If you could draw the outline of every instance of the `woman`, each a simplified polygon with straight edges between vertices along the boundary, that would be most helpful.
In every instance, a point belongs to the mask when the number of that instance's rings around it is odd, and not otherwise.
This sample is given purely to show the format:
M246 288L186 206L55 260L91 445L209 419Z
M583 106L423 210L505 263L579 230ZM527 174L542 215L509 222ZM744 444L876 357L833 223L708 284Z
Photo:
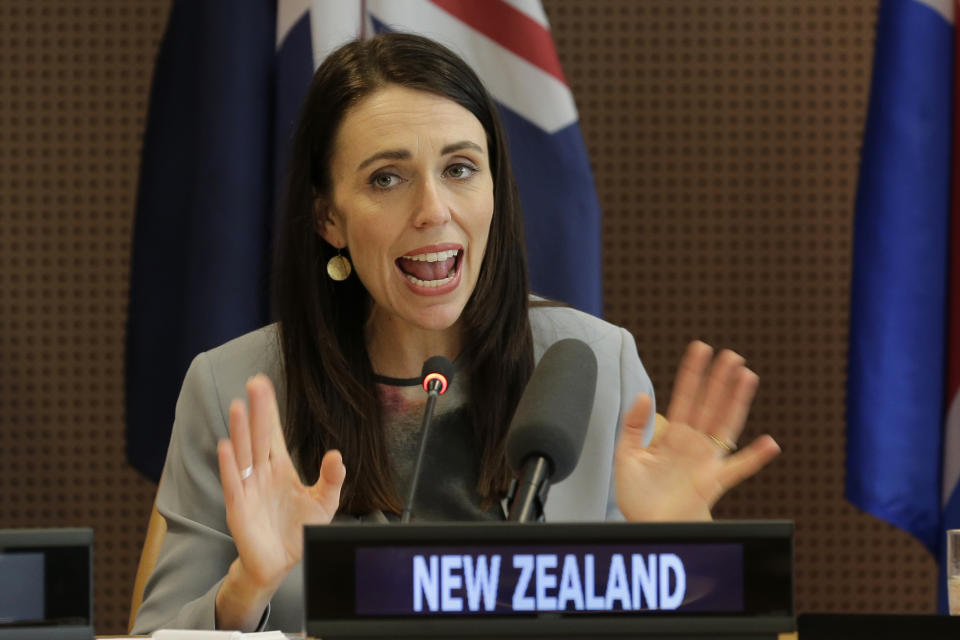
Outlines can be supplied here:
M732 456L758 380L731 351L715 358L704 343L692 343L680 367L663 437L644 449L652 433L653 391L628 332L571 309L529 301L520 207L496 108L470 68L449 50L418 36L392 34L346 45L325 60L312 81L295 137L286 215L279 245L276 289L279 323L197 357L185 379L157 503L169 529L136 622L137 633L164 627L299 630L302 621L301 526L341 520L388 520L398 514L409 477L423 395L413 383L426 357L439 354L456 361L457 373L431 440L433 477L416 505L420 519L497 519L510 475L504 456L504 433L537 357L556 339L579 336L595 350L600 366L597 395L582 459L572 476L552 489L546 517L556 520L622 518L639 521L709 519L711 506L725 491L766 464L780 450L768 435ZM245 392L250 406L233 399Z

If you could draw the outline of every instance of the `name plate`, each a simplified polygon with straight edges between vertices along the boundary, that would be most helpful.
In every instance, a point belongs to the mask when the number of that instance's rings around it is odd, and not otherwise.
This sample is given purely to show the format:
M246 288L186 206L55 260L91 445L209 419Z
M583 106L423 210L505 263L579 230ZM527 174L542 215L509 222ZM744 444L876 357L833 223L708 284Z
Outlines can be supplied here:
M93 598L92 553L93 533L92 529L14 529L0 531L0 640L93 640Z
M499 637L599 637L630 633L695 636L699 633L735 633L750 637L768 637L793 629L792 566L793 524L788 522L638 523L557 524L478 523L474 524L324 526L305 528L304 566L306 629L309 635L327 637L422 636Z

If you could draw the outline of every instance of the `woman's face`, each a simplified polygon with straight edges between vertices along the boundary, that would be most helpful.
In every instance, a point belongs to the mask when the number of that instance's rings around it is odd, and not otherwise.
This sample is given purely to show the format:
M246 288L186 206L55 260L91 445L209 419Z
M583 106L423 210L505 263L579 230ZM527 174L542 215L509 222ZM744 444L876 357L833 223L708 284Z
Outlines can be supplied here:
M480 122L469 111L447 98L390 84L367 97L347 112L338 130L331 164L332 201L323 204L327 218L320 234L334 247L347 248L356 273L375 301L371 319L430 330L443 330L455 325L475 288L488 237L494 205L493 185L485 132Z

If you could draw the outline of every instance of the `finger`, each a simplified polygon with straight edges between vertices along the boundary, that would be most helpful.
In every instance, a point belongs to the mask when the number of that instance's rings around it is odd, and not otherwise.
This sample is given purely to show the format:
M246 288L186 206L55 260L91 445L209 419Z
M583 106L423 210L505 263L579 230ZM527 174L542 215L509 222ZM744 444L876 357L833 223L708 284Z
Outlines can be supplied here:
M321 470L320 477L328 487L335 487L338 492L345 479L346 472L346 468L343 462L341 453L337 450L329 450L325 454L321 461Z
M287 449L287 439L283 432L283 422L280 421L280 406L277 401L277 393L273 389L273 382L267 377L273 397L273 402L270 403L270 410L273 415L272 421L274 425L273 434L270 440L270 453L276 461L289 464L293 464L290 460L290 453Z
M703 386L703 396L698 404L692 408L688 424L702 431L714 432L717 423L722 413L723 414L734 390L737 377L737 371L743 367L745 361L741 356L730 350L724 350L714 360L710 368Z
M644 432L652 407L652 400L648 394L639 393L633 404L624 416L618 443L615 454L622 456L630 456L644 450Z
M340 495L346 474L346 469L339 451L331 450L326 452L321 461L320 473L316 483L311 488L311 494L324 508L332 518L339 506Z
M253 464L250 435L249 421L245 403L239 398L232 401L229 409L230 441L232 453L239 470L244 470Z
M693 407L697 404L700 393L704 373L712 357L713 349L703 341L693 341L688 346L681 360L674 383L671 399L666 416L669 422L680 422L689 424Z
M718 477L718 480L725 492L756 473L780 453L781 449L774 439L768 435L764 435L754 441L748 446L726 459Z
M743 430L759 384L759 376L754 372L744 367L737 371L735 385L726 406L716 422L712 433L724 440L735 443Z
M275 403L275 395L267 377L262 374L257 374L247 381L246 386L250 407L251 438L253 457L253 464L255 469L264 469L269 462L271 443L274 427L274 413L270 405Z
M289 454L283 430L283 425L280 418L279 407L275 389L269 377L263 374L263 377L270 390L272 397L269 406L271 417L271 422L274 426L271 437L271 455L277 462L284 462L292 464Z
M225 505L232 509L240 503L239 499L243 494L243 486L238 465L234 453L234 447L229 440L223 439L218 442L217 450L221 482L224 494Z

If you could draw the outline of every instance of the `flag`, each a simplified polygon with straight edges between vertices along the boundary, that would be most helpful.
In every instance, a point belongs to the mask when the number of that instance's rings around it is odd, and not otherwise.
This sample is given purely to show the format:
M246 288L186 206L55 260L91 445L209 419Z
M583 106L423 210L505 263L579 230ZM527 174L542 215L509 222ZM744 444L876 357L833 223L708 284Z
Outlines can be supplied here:
M154 481L159 479L167 449L177 396L189 363L195 355L270 322L268 292L273 223L293 124L313 71L308 23L287 25L285 40L277 41L278 11L276 0L175 0L156 61L145 133L134 226L126 350L126 389L127 457L132 466Z
M545 13L537 0L262 0L175 0L156 66L144 145L134 235L127 345L127 451L131 465L155 480L161 472L179 386L194 355L269 322L268 277L273 221L281 195L295 117L315 67L334 49L350 40L387 31L412 31L439 41L461 55L479 75L497 103L507 134L522 204L532 290L597 315L602 314L600 211L573 98L556 54Z
M960 399L960 239L958 221L957 181L955 110L955 0L883 0L879 7L873 76L864 138L855 216L847 407L847 498L859 507L913 534L941 561L939 610L946 611L946 585L943 571L946 528L960 528Z

